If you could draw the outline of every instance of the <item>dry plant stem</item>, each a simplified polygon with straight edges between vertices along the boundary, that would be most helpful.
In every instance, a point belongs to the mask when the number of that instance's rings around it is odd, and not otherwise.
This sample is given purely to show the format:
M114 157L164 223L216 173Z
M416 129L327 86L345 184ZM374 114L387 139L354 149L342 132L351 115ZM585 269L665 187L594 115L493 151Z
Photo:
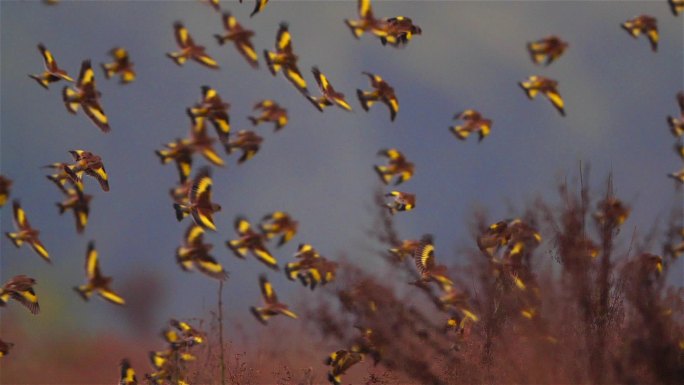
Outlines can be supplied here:
M224 350L223 327L223 322L222 299L223 280L219 280L218 301L218 313L219 331L219 335L221 370L221 385L226 385L225 367Z

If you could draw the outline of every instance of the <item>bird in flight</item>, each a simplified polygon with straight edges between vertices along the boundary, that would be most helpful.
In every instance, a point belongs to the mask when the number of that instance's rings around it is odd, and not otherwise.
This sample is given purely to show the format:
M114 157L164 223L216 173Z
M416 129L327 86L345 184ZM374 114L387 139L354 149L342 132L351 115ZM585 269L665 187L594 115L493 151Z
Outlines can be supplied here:
M479 141L481 141L490 134L492 123L491 119L486 119L477 111L473 109L469 109L454 115L454 120L463 120L464 124L452 126L448 129L460 140L465 140L472 132L477 132L479 136Z
M85 267L87 283L83 285L74 287L74 289L85 301L89 300L93 293L97 293L104 299L114 304L121 305L125 305L125 300L111 289L110 285L112 281L112 277L108 277L101 274L99 264L98 254L93 241L90 241L88 245L85 261Z
M388 165L385 166L381 165L375 165L374 169L384 184L389 184L395 176L398 176L394 184L398 185L409 180L413 176L415 165L411 162L407 161L403 154L398 150L394 148L379 150L378 155L388 158Z
M176 21L173 26L175 39L178 45L182 49L179 51L167 53L167 57L173 60L177 65L181 66L189 59L191 59L206 67L213 69L219 69L219 66L217 62L205 52L206 48L195 43L188 31L180 21Z
M237 133L235 138L230 140L226 145L226 149L229 154L233 153L234 151L241 150L242 154L238 160L238 164L241 164L250 159L259 151L261 143L263 142L263 138L254 132L247 130L242 130Z
M379 101L387 105L389 109L391 121L394 121L399 109L399 105L393 88L379 76L364 71L363 74L369 77L372 89L372 91L363 91L357 88L357 95L361 105L365 111L368 111L369 109L374 103Z
M559 58L565 51L568 47L568 43L564 41L557 36L551 35L536 41L527 43L527 49L534 64L543 64L547 66L549 65Z
M275 102L269 99L265 99L255 104L252 110L260 110L262 115L256 116L249 116L248 118L252 124L255 126L263 122L274 122L276 132L283 128L288 122L288 117L287 110L283 108Z
M45 68L43 73L36 75L27 75L31 78L37 81L40 85L46 89L49 89L49 84L60 80L64 80L69 82L73 82L72 78L68 76L67 72L59 68L59 67L51 52L40 42L37 46L44 60Z
M275 52L264 50L264 55L268 68L274 77L281 69L285 77L289 81L303 94L308 97L309 93L306 82L297 66L298 57L294 53L292 45L292 38L288 27L288 23L281 23L276 37Z
M259 283L264 303L264 307L250 307L250 310L257 320L261 323L265 325L270 318L279 314L281 314L294 319L298 318L296 314L292 311L289 308L286 304L279 302L276 294L270 282L269 282L263 273L259 278Z
M40 313L40 307L38 302L38 298L33 288L36 283L36 279L23 275L19 275L13 277L0 288L0 307L5 306L8 302L11 299L16 301L28 309L32 314L36 315Z
M84 173L96 179L99 183L102 190L106 192L109 191L109 181L108 176L105 170L104 165L100 156L96 155L91 152L82 150L73 150L69 151L75 161L76 162L70 165L66 165L63 169L71 179L73 183L82 183L82 176Z
M198 270L210 277L222 280L227 279L227 274L222 266L210 253L214 245L204 243L204 228L193 223L186 231L183 245L177 248L176 253L176 260L182 270L189 271L196 266Z
M85 194L83 190L83 185L78 183L70 183L71 187L68 187L50 175L46 177L55 183L55 184L65 196L64 201L56 203L61 216L63 214L70 209L74 214L77 232L80 234L84 231L88 221L90 201L92 200L92 195Z
M564 102L558 91L558 82L555 80L540 76L531 76L525 81L519 82L518 84L525 92L527 97L531 100L535 98L538 93L543 94L552 104L561 115L565 116Z
M668 0L668 3L674 16L677 16L683 12L684 12L684 0Z
M387 197L394 197L393 201L385 205L389 210L392 215L397 212L404 211L409 211L415 208L416 198L415 194L397 191L392 191L385 196Z
M289 280L299 279L304 286L310 287L313 291L318 284L324 285L335 279L338 264L329 260L321 255L309 244L300 244L297 251L294 256L298 261L288 263L285 268L286 275Z
M364 360L363 354L356 352L342 349L334 352L326 359L325 364L331 367L328 375L328 379L331 384L336 385L340 385L342 382L342 375L353 366Z
M383 26L385 33L380 35L380 40L383 45L389 44L398 47L407 44L412 39L414 35L418 35L422 34L422 29L413 23L412 19L404 16L396 16L398 17L387 18Z
M250 17L252 17L256 14L260 12L264 9L267 4L269 0L255 0L255 6L253 10L250 15ZM240 3L242 3L242 0L240 0Z
M135 80L136 76L136 73L133 67L133 63L131 62L127 51L123 48L119 47L115 47L108 52L113 58L115 62L109 63L102 63L101 66L105 74L105 78L108 79L116 75L120 75L120 84L126 84Z
M359 19L357 20L345 19L345 23L350 29L354 37L358 39L365 33L369 32L379 37L387 36L386 22L384 20L376 19L373 14L370 0L358 0L357 7Z
M0 207L4 206L8 200L10 193L11 188L13 181L8 178L2 175L0 175Z
M223 100L215 89L205 85L202 88L202 101L187 110L187 114L194 120L201 118L205 118L209 120L214 127L221 142L223 143L227 142L230 132L230 119L227 112L230 107L229 103L223 101Z
M244 28L230 12L225 12L222 16L223 25L226 32L222 35L216 34L214 36L217 40L219 45L223 45L228 41L232 41L238 51L253 68L258 68L258 56L250 39L255 35L253 31Z
M336 91L332 86L325 75L321 73L318 67L313 67L312 72L315 78L319 88L323 95L318 97L309 96L309 99L320 112L326 107L336 105L348 111L352 110L351 106L346 102L344 94Z
M244 259L249 251L260 261L271 269L278 270L278 263L276 259L267 249L264 244L265 236L253 230L249 222L246 218L240 216L235 219L234 226L238 238L234 240L230 240L226 243L229 249L240 259Z
M186 203L174 203L173 206L176 212L177 221L181 221L188 214L192 215L194 222L198 225L205 229L216 231L216 227L213 218L213 214L221 210L221 205L212 202L212 187L213 183L211 178L208 174L203 172L197 175L188 194L188 199Z
M659 35L658 31L657 20L655 17L648 15L641 15L626 21L621 24L621 27L631 35L635 39L643 33L648 38L652 51L656 52L658 47Z
M136 385L138 384L135 372L133 368L132 368L128 359L123 359L120 363L120 378L119 385Z
M414 252L414 261L417 269L421 276L421 281L426 283L431 281L435 281L442 287L453 286L453 283L447 275L447 270L446 266L436 264L434 253L434 245L432 236L428 234L422 237L419 245Z
M259 224L259 228L266 238L268 240L269 240L279 235L281 235L277 245L279 247L290 241L296 234L298 229L298 222L292 218L289 214L281 211L276 211L263 217Z
M97 90L94 75L90 60L85 60L82 63L78 79L75 88L64 86L62 93L63 101L68 112L76 114L80 106L88 117L102 132L106 133L111 130L107 116L103 110L99 100L101 95L100 91Z
M678 117L668 116L667 119L670 129L671 133L677 138L681 137L684 133L684 92L681 91L677 93L676 97L679 108L680 113Z
M18 249L25 242L29 244L39 256L41 256L46 262L51 263L48 251L39 239L40 232L32 227L29 222L23 209L18 200L13 200L13 212L14 224L17 232L6 232L5 234Z

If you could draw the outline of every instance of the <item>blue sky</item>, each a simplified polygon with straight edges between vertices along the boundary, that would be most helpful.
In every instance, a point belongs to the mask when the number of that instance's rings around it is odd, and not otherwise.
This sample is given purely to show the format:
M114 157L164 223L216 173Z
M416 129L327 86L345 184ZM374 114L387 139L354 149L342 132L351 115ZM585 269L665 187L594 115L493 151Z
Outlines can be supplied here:
M378 268L365 232L373 225L373 192L380 186L371 166L383 160L375 154L382 148L396 147L417 165L415 177L399 189L418 194L417 209L395 217L405 239L434 232L441 260L454 265L465 261L456 250L471 245L468 224L476 207L485 207L494 220L511 216L510 205L521 207L538 196L553 199L558 181L576 176L579 162L590 164L596 189L612 170L617 193L634 208L627 226L645 234L657 218L665 218L677 196L667 173L681 168L664 117L678 112L674 96L683 87L683 19L671 16L666 2L463 2L373 1L376 16L407 15L423 28L423 33L402 50L383 46L369 35L355 41L342 19L356 17L356 2L271 1L263 12L250 19L253 3L221 2L246 27L256 31L254 42L258 52L272 48L280 21L288 21L302 72L315 90L310 68L316 64L352 103L352 114L335 108L319 113L281 76L271 77L262 60L260 70L252 70L232 46L219 47L211 36L222 31L220 15L199 2L63 2L53 7L37 2L3 1L0 5L1 35L0 171L15 181L12 197L19 198L55 261L50 267L28 248L16 249L3 238L1 248L2 281L20 273L36 277L43 313L28 324L37 334L79 328L129 330L130 312L96 299L86 304L70 289L84 280L83 261L88 240L95 239L104 273L114 277L113 287L130 297L146 298L151 282L159 282L163 292L151 328L154 332L168 317L202 317L213 304L216 283L198 273L186 274L176 266L173 256L188 222L176 223L167 190L177 181L174 166L161 166L153 151L186 132L190 126L183 110L200 99L200 86L212 85L230 105L233 131L252 128L247 119L255 102L271 97L290 111L290 124L277 134L267 125L255 130L266 139L258 155L239 167L236 156L229 157L225 169L214 169L214 199L224 207L216 217L218 232L207 236L215 246L214 254L232 275L225 288L230 320L248 320L248 307L260 301L256 276L267 269L253 259L236 260L223 243L234 236L232 219L242 213L254 222L274 209L287 211L300 221L300 232L291 244L273 251L282 264L290 260L298 242L311 242L321 253L334 259L344 253L368 268ZM68 160L71 149L86 149L102 156L110 177L111 192L104 194L93 180L86 180L87 192L94 195L90 222L84 235L76 235L71 216L59 216L53 204L62 197L44 177L43 165ZM82 60L90 58L97 67L96 79L113 132L104 135L81 113L71 117L61 103L61 82L46 91L25 75L42 71L42 60L35 46L42 41L54 54L60 66L76 77ZM394 124L383 105L364 113L355 99L355 89L369 87L362 71L377 73L395 87L401 109ZM164 53L177 49L171 24L182 20L196 41L220 62L221 71L212 71L192 62L178 68ZM457 141L448 130L454 113L473 107L494 121L492 134L481 143ZM535 74L558 79L568 115L562 119L546 100L529 101L515 83ZM105 79L99 67L113 46L128 48L139 79L126 87ZM533 66L525 49L526 42L556 33L571 44L565 55L549 67ZM632 40L619 24L643 12L658 17L661 36L659 53L652 53L645 39ZM284 301L296 304L313 295L279 275L268 273ZM0 210L2 231L11 229L11 209L9 205ZM20 308L3 309L24 322L30 319ZM135 276L143 277L143 289L133 292L129 284ZM675 275L684 276L680 262Z

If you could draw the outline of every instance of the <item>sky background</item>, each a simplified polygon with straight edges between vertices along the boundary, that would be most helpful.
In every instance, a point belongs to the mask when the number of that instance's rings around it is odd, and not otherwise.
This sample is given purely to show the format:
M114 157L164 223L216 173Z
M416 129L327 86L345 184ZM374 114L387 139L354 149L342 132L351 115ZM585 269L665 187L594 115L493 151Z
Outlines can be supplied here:
M0 101L0 172L13 180L12 199L18 197L54 261L47 265L28 246L17 250L3 237L0 243L2 282L19 273L37 278L42 315L35 317L14 304L2 310L3 328L15 321L36 336L72 331L132 333L145 337L155 334L168 318L204 317L215 302L216 282L197 272L186 274L175 264L174 253L189 222L176 223L168 192L178 179L174 165L162 166L153 151L189 130L185 109L201 99L201 85L211 85L229 104L233 132L252 128L247 118L254 103L269 97L288 109L291 123L276 134L268 124L255 129L265 140L257 156L237 167L237 156L228 157L225 169L214 168L214 200L224 208L215 216L218 232L205 236L215 246L214 255L232 275L224 287L228 320L251 323L248 307L260 303L257 274L269 270L252 258L237 260L224 245L235 236L232 224L236 215L244 214L253 222L275 210L287 211L300 222L300 232L288 246L271 249L282 265L290 261L298 243L307 241L332 260L345 254L367 268L378 268L366 232L373 226L373 193L381 185L371 166L384 160L375 154L382 148L396 147L417 165L415 177L398 189L418 194L416 210L395 216L404 239L434 232L440 260L450 265L466 262L457 249L472 245L468 224L475 209L484 206L493 220L511 216L510 205L521 207L538 196L554 199L558 181L576 176L580 161L591 166L592 184L601 191L604 179L612 170L616 192L634 209L626 226L645 233L658 218L665 218L678 196L666 174L681 168L665 118L678 112L674 95L683 88L684 24L670 13L666 1L566 1L466 2L372 1L376 17L410 16L424 31L402 50L384 46L369 34L355 41L342 19L356 17L356 1L275 1L250 20L253 2L220 1L247 28L256 32L253 42L260 56L260 70L253 70L231 45L220 47L211 35L222 32L221 15L198 1L97 2L81 1L48 6L36 1L1 1L0 6ZM103 157L112 191L103 193L93 179L86 179L86 192L93 195L90 221L84 235L77 235L71 214L59 216L55 205L62 195L46 178L45 164L70 161L69 149L86 149ZM346 94L355 111L349 113L333 107L320 114L280 75L272 77L262 60L262 49L272 50L280 21L288 21L300 67L312 91L318 92L309 69L316 64L337 90ZM92 59L102 105L110 120L112 133L102 134L82 112L70 116L60 99L64 82L54 83L47 92L26 75L43 71L42 59L35 45L45 43L61 67L76 79L82 60ZM86 244L95 239L103 272L114 277L113 287L131 303L155 302L153 313L141 316L138 306L119 308L96 298L85 304L71 289L83 282ZM401 107L395 122L390 122L388 110L381 104L364 113L355 97L356 88L369 88L362 71L378 73L395 88ZM222 66L215 72L192 61L179 68L164 53L176 50L172 23L180 19L192 35ZM461 143L448 130L454 114L468 108L475 108L494 121L491 135L478 145L476 138ZM557 79L568 117L562 118L544 97L530 102L516 83L534 74ZM98 63L111 60L107 53L115 45L128 49L139 78L129 86L105 79ZM555 33L571 44L563 57L547 68L533 65L524 44ZM659 51L654 54L645 38L632 39L619 24L644 12L658 18L661 37ZM275 273L267 271L282 300L296 305L315 295ZM0 210L2 232L12 230L11 203ZM674 280L684 281L682 262L673 270Z

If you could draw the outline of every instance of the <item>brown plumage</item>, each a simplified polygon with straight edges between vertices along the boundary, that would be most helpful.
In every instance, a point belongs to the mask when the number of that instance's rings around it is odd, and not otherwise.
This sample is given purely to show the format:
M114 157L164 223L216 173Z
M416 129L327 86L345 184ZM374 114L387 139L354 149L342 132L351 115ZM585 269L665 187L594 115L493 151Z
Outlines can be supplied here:
M28 309L32 314L36 315L40 313L40 307L38 302L38 298L33 288L36 283L36 279L23 275L19 275L13 277L0 288L0 306L4 306L11 299L15 300Z
M391 121L394 121L399 109L398 101L393 87L391 86L379 76L364 71L363 74L369 77L372 89L372 91L363 91L357 88L357 96L363 109L366 111L376 102L382 102L389 108Z

